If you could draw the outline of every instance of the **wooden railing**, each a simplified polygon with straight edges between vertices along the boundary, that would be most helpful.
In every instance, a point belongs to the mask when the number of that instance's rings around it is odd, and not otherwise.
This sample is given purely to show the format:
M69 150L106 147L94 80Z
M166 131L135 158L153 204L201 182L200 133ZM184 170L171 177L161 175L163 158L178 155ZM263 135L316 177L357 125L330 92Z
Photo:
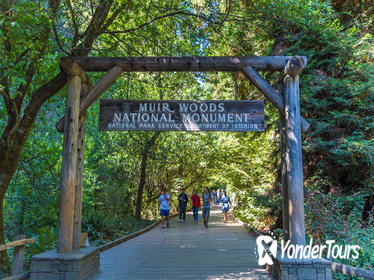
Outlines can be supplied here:
M0 245L0 251L3 251L9 249L14 248L13 259L11 271L11 276L4 279L2 280L13 280L24 279L30 276L30 272L24 272L23 270L25 245L28 244L35 242L34 238L27 239L26 240L24 235L20 235L16 236L17 240L6 244Z
M332 270L336 272L339 272L343 274L348 275L359 277L362 277L366 279L374 279L374 272L372 271L365 270L360 268L354 267L347 265L341 264L334 262L332 264Z

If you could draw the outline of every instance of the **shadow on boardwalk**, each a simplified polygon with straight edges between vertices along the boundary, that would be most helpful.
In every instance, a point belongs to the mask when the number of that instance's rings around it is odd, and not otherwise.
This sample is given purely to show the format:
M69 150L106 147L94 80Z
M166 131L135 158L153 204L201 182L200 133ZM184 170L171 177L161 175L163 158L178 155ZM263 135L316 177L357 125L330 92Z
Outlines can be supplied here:
M265 270L258 267L255 251L256 247L255 240L239 224L231 221L224 225L220 210L216 207L211 212L210 224L208 230L204 226L200 216L198 225L193 222L192 214L188 213L186 223L180 224L178 218L172 218L169 229L164 229L159 226L152 230L140 236L119 245L101 253L100 273L93 280L128 279L273 279Z

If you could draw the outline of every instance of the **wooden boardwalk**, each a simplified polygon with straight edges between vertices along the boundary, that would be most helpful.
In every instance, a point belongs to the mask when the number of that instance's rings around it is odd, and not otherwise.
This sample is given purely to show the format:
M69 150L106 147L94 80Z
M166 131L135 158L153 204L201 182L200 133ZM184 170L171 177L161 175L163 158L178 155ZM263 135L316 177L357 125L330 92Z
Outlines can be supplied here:
M180 224L178 218L171 219L170 228L164 229L159 226L144 234L101 253L100 273L93 278L94 280L127 279L266 279L273 279L267 271L258 267L255 251L256 247L255 239L249 235L241 225L232 221L225 225L219 209L215 208L211 213L209 228L204 227L201 216L198 225L193 222L192 214L188 213L186 223Z

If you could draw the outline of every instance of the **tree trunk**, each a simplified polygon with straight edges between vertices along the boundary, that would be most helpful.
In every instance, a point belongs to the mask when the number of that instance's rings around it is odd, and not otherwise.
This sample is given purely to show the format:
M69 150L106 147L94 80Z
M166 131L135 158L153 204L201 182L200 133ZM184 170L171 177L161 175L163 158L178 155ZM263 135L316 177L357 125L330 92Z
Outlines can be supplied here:
M137 197L136 210L135 215L137 220L141 220L141 209L143 192L145 183L146 171L147 160L148 156L148 152L145 152L145 150L142 154L141 166L140 175L140 179L138 187Z
M142 159L141 161L140 178L138 187L136 208L135 215L135 216L137 220L141 220L141 211L143 194L146 176L147 161L149 153L150 150L155 143L156 140L160 132L155 132L151 139L147 141L146 141L144 149L142 151L141 155Z
M5 193L1 192L0 195L0 244L4 244L5 242L3 216L3 210ZM10 265L8 256L6 250L2 251L0 251L0 270L6 272L10 272ZM1 186L1 181L0 184Z
M0 244L4 243L5 235L3 221L3 215L4 197L13 176L16 170L26 141L29 135L41 106L51 97L55 95L66 83L66 74L60 71L55 77L32 93L31 98L28 104L22 104L23 99L15 99L19 104L19 114L21 105L25 105L22 116L17 116L16 124L17 130L9 136L9 131L4 130L0 136L0 228ZM83 56L87 56L91 50L92 45L96 38L102 34L116 18L119 12L124 7L120 6L108 20L106 20L114 0L104 1L96 10L94 16L86 29L85 36L79 46L73 45L72 54ZM5 251L0 251L0 270L11 268ZM49 5L55 16L60 4L60 1L50 0ZM46 38L48 38L52 29L46 31Z
M26 107L12 143L5 147L8 151L6 160L0 164L0 208L0 243L3 243L5 239L5 235L3 221L3 215L4 197L13 176L17 169L20 157L37 115L43 103L61 89L66 84L66 75L61 72L54 77L54 78L34 92L29 103ZM10 265L6 255L3 250L0 254L1 254L0 270L7 269Z

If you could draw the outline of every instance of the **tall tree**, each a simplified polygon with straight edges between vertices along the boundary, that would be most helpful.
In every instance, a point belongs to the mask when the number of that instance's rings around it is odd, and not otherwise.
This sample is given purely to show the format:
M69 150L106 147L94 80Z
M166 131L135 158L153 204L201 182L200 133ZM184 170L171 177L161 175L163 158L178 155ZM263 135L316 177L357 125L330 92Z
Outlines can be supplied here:
M0 93L5 104L7 120L5 126L1 126L0 149L0 244L5 242L3 220L3 207L5 194L17 168L24 145L29 135L41 106L51 97L64 87L66 80L66 74L58 71L56 58L62 54L86 56L91 52L95 40L107 30L121 12L130 4L126 1L122 1L115 6L113 0L90 1L89 12L85 12L79 19L79 11L87 9L87 3L83 1L75 3L75 8L69 0L63 6L60 0L52 0L36 2L32 1L20 1L5 0L1 1L0 28L2 35L0 39L0 52L3 59L0 65ZM73 34L68 48L62 43L57 30L57 24L68 20L71 28L63 31ZM0 269L9 269L9 263L7 259L7 254L3 251L0 256ZM38 72L46 66L45 61L53 60L52 65L47 65L54 75L47 77ZM57 45L51 43L52 37Z

